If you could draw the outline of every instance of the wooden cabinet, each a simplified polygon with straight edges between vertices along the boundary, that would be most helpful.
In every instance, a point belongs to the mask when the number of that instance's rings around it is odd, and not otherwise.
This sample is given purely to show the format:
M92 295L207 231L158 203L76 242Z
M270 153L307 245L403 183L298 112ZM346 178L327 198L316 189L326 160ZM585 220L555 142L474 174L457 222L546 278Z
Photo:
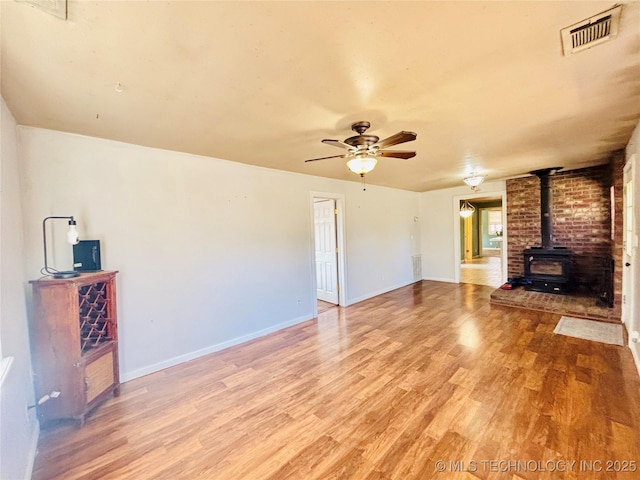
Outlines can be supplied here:
M31 281L33 292L33 311L30 328L35 394L40 403L37 407L39 420L44 421L65 418L76 419L81 426L88 412L111 394L119 395L118 345L115 270L93 273L85 273L76 278L62 279L47 278Z

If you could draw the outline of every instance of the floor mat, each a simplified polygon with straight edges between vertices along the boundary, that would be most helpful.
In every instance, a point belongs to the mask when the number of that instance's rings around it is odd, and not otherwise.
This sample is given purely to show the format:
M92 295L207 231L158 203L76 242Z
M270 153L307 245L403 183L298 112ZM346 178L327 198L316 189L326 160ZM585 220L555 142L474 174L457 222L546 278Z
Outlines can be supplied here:
M622 325L618 324L613 324L571 317L563 316L558 323L553 333L567 336L617 345L624 346Z

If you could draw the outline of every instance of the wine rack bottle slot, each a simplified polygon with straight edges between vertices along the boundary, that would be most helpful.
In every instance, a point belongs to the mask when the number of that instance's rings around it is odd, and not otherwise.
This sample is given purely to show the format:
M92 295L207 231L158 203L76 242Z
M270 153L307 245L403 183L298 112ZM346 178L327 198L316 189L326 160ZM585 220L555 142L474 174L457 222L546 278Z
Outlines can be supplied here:
M98 282L98 283L87 285L79 288L79 310L80 328L81 334L80 339L82 352L86 352L90 349L98 346L103 342L111 340L108 331L109 318L108 309L107 286L105 282Z

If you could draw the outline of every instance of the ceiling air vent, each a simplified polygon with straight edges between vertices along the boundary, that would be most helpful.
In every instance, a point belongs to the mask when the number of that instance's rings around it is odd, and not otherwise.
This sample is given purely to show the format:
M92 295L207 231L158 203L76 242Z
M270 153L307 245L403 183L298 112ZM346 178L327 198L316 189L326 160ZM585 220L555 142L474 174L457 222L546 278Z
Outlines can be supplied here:
M16 0L17 2L29 4L33 7L50 14L65 20L67 19L67 0Z
M617 35L620 15L622 6L617 6L611 9L594 16L575 24L561 30L561 34L563 50L565 56L590 48L594 46L612 39Z

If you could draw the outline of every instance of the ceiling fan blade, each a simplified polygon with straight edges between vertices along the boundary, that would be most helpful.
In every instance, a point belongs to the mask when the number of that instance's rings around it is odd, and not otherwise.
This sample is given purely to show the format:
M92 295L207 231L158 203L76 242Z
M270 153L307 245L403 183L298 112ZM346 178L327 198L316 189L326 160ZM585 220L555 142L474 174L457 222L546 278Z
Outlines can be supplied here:
M316 158L312 159L305 160L305 164L307 162L311 162L315 161L328 159L335 158L346 158L351 155L349 154L345 154L341 155L337 155L325 157Z
M413 132L402 131L385 139L381 140L374 145L380 148L383 148L407 142L415 140L417 138L417 134Z
M398 158L407 159L415 157L416 153L415 151L379 151L378 150L377 155L384 157L391 157Z
M342 148L348 149L352 148L352 146L338 140L328 139L323 139L322 142L323 143Z

